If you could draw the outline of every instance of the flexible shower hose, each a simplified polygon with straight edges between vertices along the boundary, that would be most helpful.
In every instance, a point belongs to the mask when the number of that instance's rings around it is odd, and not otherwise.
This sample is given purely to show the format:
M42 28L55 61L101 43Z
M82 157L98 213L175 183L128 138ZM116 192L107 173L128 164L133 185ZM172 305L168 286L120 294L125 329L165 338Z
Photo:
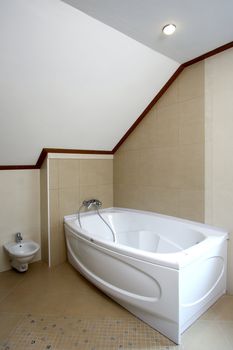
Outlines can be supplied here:
M99 211L98 207L95 204L95 208L97 213L100 218L105 224L108 227L112 234L113 240L113 242L116 242L116 235L112 228L111 227L107 222L102 216ZM81 210L84 205L82 204L79 209L78 212L78 220L80 228L82 228L81 220L80 215Z

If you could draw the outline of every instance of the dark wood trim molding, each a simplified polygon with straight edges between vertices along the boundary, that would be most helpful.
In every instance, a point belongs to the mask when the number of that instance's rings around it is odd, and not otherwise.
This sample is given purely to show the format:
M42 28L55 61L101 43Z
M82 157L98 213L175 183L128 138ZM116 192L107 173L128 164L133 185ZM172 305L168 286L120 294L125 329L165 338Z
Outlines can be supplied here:
M44 149L47 153L63 153L68 154L66 153L77 154L97 154L108 155L112 155L113 153L112 151L102 150L91 150L73 149L67 149L49 148L44 148L43 151Z
M191 60L184 63L183 64L184 67L187 67L198 62L199 62L224 51L233 47L233 41L231 42L230 42L217 48L206 53Z
M43 162L47 156L48 153L53 153L78 154L92 154L109 155L113 155L113 151L97 150L85 150L71 149L67 149L49 148L43 148L36 164L36 167L39 168L42 166Z
M0 170L20 170L31 169L35 169L37 168L36 165L0 165Z
M40 169L48 153L62 153L85 154L98 154L113 155L119 148L127 138L133 131L162 96L174 81L185 68L228 49L233 48L233 41L228 43L206 53L193 59L182 64L180 66L155 97L146 108L134 123L128 130L113 149L112 151L96 150L85 150L67 149L47 148L43 148L37 161L36 165L0 165L0 170L13 170L36 169Z
M44 161L47 156L47 153L45 148L43 148L37 161L36 165L39 169L41 167Z

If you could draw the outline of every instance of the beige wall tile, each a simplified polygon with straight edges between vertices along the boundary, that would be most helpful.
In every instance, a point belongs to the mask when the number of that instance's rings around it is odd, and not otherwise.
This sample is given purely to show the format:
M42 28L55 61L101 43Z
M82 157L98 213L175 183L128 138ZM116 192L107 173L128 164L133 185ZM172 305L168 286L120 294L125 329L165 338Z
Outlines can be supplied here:
M169 106L162 108L157 111L157 116L156 121L153 128L154 132L154 137L152 142L151 143L152 145L160 147L171 146L177 146L179 142L179 116L178 112L179 112L178 106L176 103L175 105Z
M175 80L165 93L159 100L156 105L157 109L162 108L166 106L170 106L176 104L178 101L178 87L177 80Z
M204 144L194 144L192 145L180 146L179 152L180 168L181 185L181 189L203 190L204 186Z
M179 103L179 118L180 116L179 125L180 133L179 137L179 141L180 145L193 144L197 143L202 144L204 143L205 135L205 131L204 108L204 96L202 96L183 102Z
M114 206L126 208L129 208L143 210L150 210L151 200L151 194L153 198L153 196L151 192L148 193L148 189L152 190L154 188L146 186L124 185L120 184L114 186L115 193L114 196Z
M181 181L180 170L181 172L180 162L178 154L179 148L169 147L162 147L160 148L152 148L143 150L123 152L116 156L115 173L115 183L123 184L153 186L157 187L180 188L181 186Z
M180 102L195 98L196 97L203 96L204 94L204 63L203 61L196 64L190 66L184 69L183 71L177 79L178 89L178 101Z
M163 214L177 216L179 215L179 191L174 189L158 188L150 186L119 185L114 185L114 195L115 193L114 202L114 206L121 207L137 209L157 212Z
M188 101L179 102L178 106L179 110L180 124L190 122L194 122L201 119L204 121L204 114L205 110L204 99L204 95L197 97L187 100Z
M77 187L79 183L79 172L80 160L76 159L59 159L59 187L60 189Z
M173 189L171 188L179 189L182 185L181 170L179 154L179 147L164 147L162 148L157 148L153 149L153 155L151 164L148 164L147 168L150 173L149 185L161 188Z
M185 217L202 221L204 213L202 194L204 189L204 73L204 63L199 63L184 70L179 77L169 88L166 93L151 110L114 156L114 205L155 211L166 214Z
M84 159L80 160L80 185L103 185L112 184L113 180L113 160L111 159Z
M79 198L80 196L78 187L70 189L60 189L59 192L59 218L63 218L66 215L70 215L76 213L77 213L79 206L80 200Z
M9 260L9 258L3 247L3 244L7 242L8 241L12 240L10 239L4 239L3 238L4 242L1 243L0 250L0 265L1 267L0 272L9 270L11 268ZM4 241L6 240L6 242Z
M66 258L66 249L63 222L64 216L73 214L77 212L83 200L96 197L103 202L103 207L113 207L113 159L56 159L51 163L50 180L52 187L49 192L50 210L50 223L51 227L50 234L51 260L51 265L54 266L63 262ZM55 179L51 179L54 175Z
M180 133L179 137L180 145L186 145L199 144L203 144L204 136L204 120L202 119L196 119L195 121L181 122L180 125Z
M147 170L147 165L149 165L151 161L151 158L153 154L150 150L146 149L145 152L141 150L137 151L138 150L132 151L122 152L116 161L115 168L116 173L115 176L115 181L121 184L141 184L147 181L147 177L150 173Z
M116 184L120 183L121 179L122 165L122 157L123 157L125 152L122 149L120 152L116 152L114 156L113 167L113 183Z
M132 150L136 150L147 149L153 146L159 146L157 147L166 146L177 145L179 141L179 104L174 104L171 106L163 106L163 108L158 109L156 105L149 113L136 128L123 144L120 149L121 151Z
M144 187L143 185L143 188L140 188L141 196L143 196L143 201L145 202L146 206L146 210L148 210L156 212L163 214L175 216L178 216L179 212L179 191L175 189L160 188L154 187L148 187L150 186Z
M49 189L58 189L59 187L59 159L49 159Z
M49 207L50 223L50 227L55 227L58 225L59 221L59 190L57 189L52 189L54 190L49 190L49 203L50 209Z
M180 173L180 164L178 156L178 147L163 147L159 148L152 148L135 151L122 152L116 157L115 171L115 183L123 184L152 186L159 187L178 188L181 186Z
M93 185L84 185L80 186L80 203L82 203L82 201L86 199L95 198L99 199L102 203L102 207L105 208L114 206L113 205L113 186L112 184L110 185L97 185L99 186Z
M40 170L40 201L41 221L41 256L42 260L48 263L49 262L48 257L48 200L47 179L47 161L44 161L44 162Z
M63 225L59 224L56 226L51 227L50 235L51 253L51 267L56 266L60 264L65 261L66 261L66 252L65 237L64 232Z
M180 192L180 196L179 201L180 209L179 216L182 218L188 219L200 222L204 222L204 190L200 191L190 190L181 190Z
M59 249L60 242L58 238L59 238L59 227L60 223L59 214L59 190L57 189L52 189L54 190L49 190L50 218L50 233L49 237L50 241L50 262L51 266L55 266L59 261L59 253L60 247Z
M65 240L63 228L63 216L68 214L72 214L74 212L70 212L72 205L74 206L74 202L76 198L73 194L72 190L68 189L62 190L49 190L50 196L50 248L51 266L55 266L65 261L66 259L66 255Z
M147 115L140 123L138 127L133 131L122 145L121 148L122 151L129 150L136 150L150 147L154 139L154 133L155 129L156 117L157 112L155 107L149 111Z
M137 194L135 191L135 186L133 185L126 185L118 183L115 183L114 186L114 205L115 207L134 208L136 209L137 202L138 198L137 199Z

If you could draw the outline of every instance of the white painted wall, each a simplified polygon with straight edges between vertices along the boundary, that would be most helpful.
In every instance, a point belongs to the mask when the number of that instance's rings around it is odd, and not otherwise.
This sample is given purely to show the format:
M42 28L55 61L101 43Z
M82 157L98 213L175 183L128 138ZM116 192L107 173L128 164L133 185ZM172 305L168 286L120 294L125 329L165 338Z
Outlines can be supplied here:
M24 239L32 239L40 244L40 170L18 170L16 171L0 171L0 252L0 272L10 269L9 259L3 248L4 243L14 240L16 232L21 232ZM34 260L40 260L40 253L38 253Z
M35 164L42 147L86 149L112 149L178 67L178 63L156 52L59 0L6 0L0 2L0 118L1 123L0 134L0 164Z
M206 136L206 149L205 186L206 190L205 199L206 222L218 226L228 229L230 233L229 247L228 252L229 256L228 261L228 292L233 294L233 48L222 53L205 60L205 96Z

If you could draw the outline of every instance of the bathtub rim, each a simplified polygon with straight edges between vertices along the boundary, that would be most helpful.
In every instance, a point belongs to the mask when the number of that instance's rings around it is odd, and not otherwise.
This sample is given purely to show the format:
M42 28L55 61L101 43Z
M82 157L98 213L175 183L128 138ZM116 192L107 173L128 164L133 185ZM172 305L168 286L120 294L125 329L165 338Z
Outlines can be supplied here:
M116 207L111 207L109 208L101 209L99 213L126 213L124 212L143 214L186 224L189 228L200 231L206 238L198 244L179 252L169 253L152 253L147 251L134 248L118 243L97 238L93 238L89 232L73 223L78 220L78 214L68 215L64 217L65 234L67 238L66 228L72 236L81 238L85 240L91 245L100 246L105 249L114 251L118 253L159 265L171 268L178 270L192 263L198 259L201 259L204 254L218 244L229 238L228 232L224 229L197 222L157 213L149 211L145 211L133 209ZM79 214L84 217L97 215L95 211L90 211Z

